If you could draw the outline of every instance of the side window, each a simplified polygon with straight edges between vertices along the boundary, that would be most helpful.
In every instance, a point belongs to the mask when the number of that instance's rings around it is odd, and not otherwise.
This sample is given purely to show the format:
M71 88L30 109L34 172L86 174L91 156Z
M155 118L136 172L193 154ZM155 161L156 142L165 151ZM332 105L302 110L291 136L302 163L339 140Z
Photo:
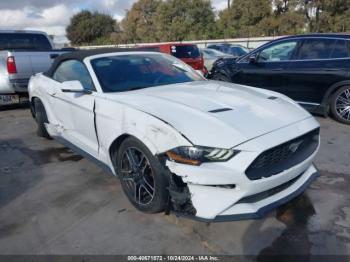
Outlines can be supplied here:
M333 51L331 57L332 58L345 58L350 57L350 41L344 40L337 40L334 46Z
M297 46L298 42L297 40L293 41L288 41L280 43L277 43L262 50L258 56L257 62L261 62L285 61L290 60L291 60L293 54Z
M301 47L298 54L297 59L302 60L327 59L330 58L333 48L334 45L336 40L328 39L309 39L304 42Z
M84 65L79 61L75 60L69 60L61 63L56 70L53 76L53 79L59 82L71 81L76 80L80 81L83 86L85 89L95 91L94 84L93 86L92 80L88 71Z

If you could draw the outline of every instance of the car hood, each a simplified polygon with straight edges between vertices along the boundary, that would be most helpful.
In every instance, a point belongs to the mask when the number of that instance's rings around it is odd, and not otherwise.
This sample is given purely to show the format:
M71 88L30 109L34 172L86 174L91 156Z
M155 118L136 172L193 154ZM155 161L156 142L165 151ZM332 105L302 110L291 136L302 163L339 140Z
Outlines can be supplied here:
M148 88L129 92L108 94L107 98L126 104L156 117L167 123L173 127L195 145L225 148L231 148L246 141L292 124L310 117L307 112L294 102L280 94L264 90L235 84L213 81L197 81L192 82Z

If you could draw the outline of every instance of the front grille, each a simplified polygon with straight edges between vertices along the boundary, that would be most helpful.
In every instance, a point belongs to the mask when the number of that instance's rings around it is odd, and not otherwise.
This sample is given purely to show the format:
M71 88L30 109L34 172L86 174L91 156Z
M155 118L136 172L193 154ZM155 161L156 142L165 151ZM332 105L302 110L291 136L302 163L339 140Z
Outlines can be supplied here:
M256 180L272 176L282 172L300 163L306 159L315 152L318 146L319 142L319 128L312 131L292 140L272 148L264 152L256 158L253 162L247 169L245 173L250 180Z

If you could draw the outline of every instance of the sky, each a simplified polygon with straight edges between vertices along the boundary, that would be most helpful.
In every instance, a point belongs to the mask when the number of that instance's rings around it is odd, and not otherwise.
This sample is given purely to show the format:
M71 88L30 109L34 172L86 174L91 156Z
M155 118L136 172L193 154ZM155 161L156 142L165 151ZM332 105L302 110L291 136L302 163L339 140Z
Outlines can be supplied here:
M65 34L65 28L73 15L83 9L94 11L97 11L109 14L119 21L125 16L126 10L128 10L136 0L0 0L0 29L32 29L44 31L49 34L55 35L55 43L62 43L67 41ZM217 10L221 10L225 8L227 4L227 0L212 0L213 7Z

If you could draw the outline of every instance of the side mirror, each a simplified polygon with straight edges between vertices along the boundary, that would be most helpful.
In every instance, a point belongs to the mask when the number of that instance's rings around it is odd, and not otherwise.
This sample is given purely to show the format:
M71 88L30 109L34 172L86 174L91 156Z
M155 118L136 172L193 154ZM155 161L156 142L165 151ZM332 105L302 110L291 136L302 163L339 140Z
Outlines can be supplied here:
M253 64L257 63L257 54L253 54L249 56L249 63Z
M73 81L67 81L62 83L62 92L71 93L76 93L91 94L91 91L89 90L84 89L84 88L80 81L75 80Z

